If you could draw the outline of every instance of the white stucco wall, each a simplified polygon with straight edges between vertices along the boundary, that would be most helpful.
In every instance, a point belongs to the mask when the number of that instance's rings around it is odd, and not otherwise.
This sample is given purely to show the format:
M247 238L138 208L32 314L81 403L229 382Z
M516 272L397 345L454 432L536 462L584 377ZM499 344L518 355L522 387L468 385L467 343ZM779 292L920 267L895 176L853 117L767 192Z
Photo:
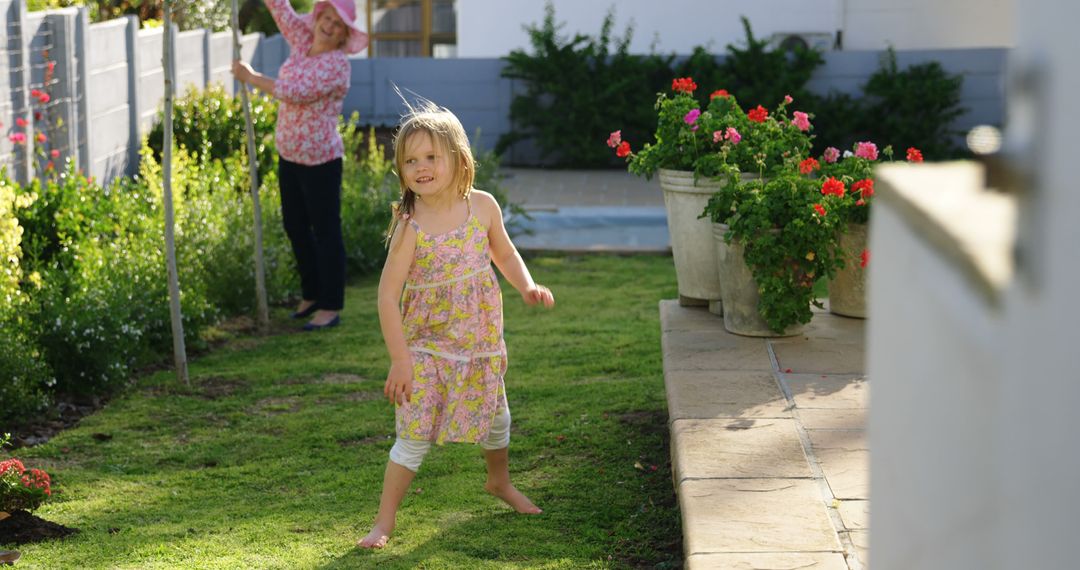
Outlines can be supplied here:
M615 5L615 31L620 37L629 23L635 26L631 52L647 53L652 45L661 53L689 54L694 46L703 45L720 54L727 44L742 42L744 35L739 18L742 14L749 18L756 37L768 38L775 33L823 33L835 37L837 30L843 30L843 48L852 50L881 49L890 45L898 49L964 48L971 47L1011 47L1014 42L1012 10L1015 0L621 0L553 0L556 22L566 23L562 31L567 36L580 33L596 36L608 10ZM539 24L544 16L545 1L536 0L459 0L458 5L458 57L501 57L516 49L529 48L529 41L523 26Z
M723 0L621 0L617 3L604 0L553 0L556 22L566 22L562 32L568 36L579 33L595 36L599 33L601 24L609 9L615 5L615 33L621 37L628 23L633 23L634 31L631 52L647 53L653 43L659 52L689 54L694 46L704 45L717 52L722 52L727 44L742 40L744 36L740 19L741 14L749 18L756 36L767 37L776 32L820 32L833 34L839 24L839 7L842 0ZM502 57L514 49L530 47L524 26L542 23L546 3L538 0L459 0L458 5L458 57Z
M919 49L1013 47L1015 43L1013 8L1015 0L844 0L844 48L853 50L880 49L892 45L898 49Z

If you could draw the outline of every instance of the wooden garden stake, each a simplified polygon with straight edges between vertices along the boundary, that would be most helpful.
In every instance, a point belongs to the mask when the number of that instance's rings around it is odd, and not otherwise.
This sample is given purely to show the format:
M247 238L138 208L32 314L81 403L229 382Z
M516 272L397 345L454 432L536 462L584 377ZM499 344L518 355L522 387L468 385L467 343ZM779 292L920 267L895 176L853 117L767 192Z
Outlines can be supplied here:
M164 132L162 165L166 252L168 275L168 283L175 367L178 379L189 385L180 299L175 247L173 199L171 183L172 162L171 151L173 140L173 94L175 87L173 59L173 33L171 13L171 5L174 0L165 0L163 4L164 12L164 36L163 56L164 78Z
M242 103L245 119L249 167L249 174L253 204L254 230L254 250L256 290L259 331L266 334L269 329L269 318L264 265L261 209L259 193L259 185L258 166L254 130L247 85L241 82L240 87ZM237 61L241 57L238 0L232 0L233 59Z

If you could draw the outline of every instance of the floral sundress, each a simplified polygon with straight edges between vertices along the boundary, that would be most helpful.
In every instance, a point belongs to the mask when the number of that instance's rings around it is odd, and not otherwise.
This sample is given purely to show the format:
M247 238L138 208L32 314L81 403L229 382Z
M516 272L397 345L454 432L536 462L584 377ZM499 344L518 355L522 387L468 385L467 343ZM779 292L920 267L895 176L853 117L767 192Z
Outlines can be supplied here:
M414 373L412 400L396 408L396 431L399 438L443 442L479 442L487 437L493 418L506 404L504 381L507 360L503 331L501 291L491 261L487 231L472 212L470 203L468 220L456 229L437 235L428 234L412 219L408 220L417 236L414 260L405 285L401 304L405 337L413 359Z

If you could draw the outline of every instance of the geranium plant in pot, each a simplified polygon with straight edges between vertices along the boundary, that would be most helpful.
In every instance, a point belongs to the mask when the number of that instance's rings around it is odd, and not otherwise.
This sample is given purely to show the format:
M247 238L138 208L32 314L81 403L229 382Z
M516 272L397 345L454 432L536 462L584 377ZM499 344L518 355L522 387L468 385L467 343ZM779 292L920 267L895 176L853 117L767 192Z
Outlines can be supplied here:
M769 178L735 181L721 188L709 201L705 212L717 225L725 245L718 254L725 266L721 268L721 276L727 270L732 276L724 282L725 326L730 332L752 336L778 336L796 334L800 326L812 320L812 305L821 306L813 293L814 284L818 279L831 277L841 264L837 256L838 227L843 223L841 197L837 194L834 182L813 177L813 157L795 162L794 156L784 167L774 170ZM740 278L740 269L749 274Z
M673 79L671 94L659 93L656 105L658 117L655 143L646 144L636 153L618 130L607 140L618 156L627 158L629 172L649 178L658 173L664 194L681 302L692 305L695 299L707 299L714 313L722 314L720 284L711 224L702 214L709 197L736 175L765 176L782 165L788 157L808 152L810 145L808 115L798 112L794 121L787 120L786 109L790 97L773 114L759 106L745 113L734 97L722 89L712 91L704 110L692 95L698 87L692 78Z
M873 142L863 141L855 144L852 150L841 153L837 148L828 147L821 156L819 177L826 180L835 180L834 188L838 189L841 208L837 213L843 218L838 243L842 266L829 283L829 310L839 315L861 318L866 318L865 282L865 271L870 259L870 252L868 248L868 225L875 192L873 170L883 157L892 161L894 154L892 148L888 146L880 151ZM917 148L908 147L905 157L908 162L919 163L923 161L922 153Z

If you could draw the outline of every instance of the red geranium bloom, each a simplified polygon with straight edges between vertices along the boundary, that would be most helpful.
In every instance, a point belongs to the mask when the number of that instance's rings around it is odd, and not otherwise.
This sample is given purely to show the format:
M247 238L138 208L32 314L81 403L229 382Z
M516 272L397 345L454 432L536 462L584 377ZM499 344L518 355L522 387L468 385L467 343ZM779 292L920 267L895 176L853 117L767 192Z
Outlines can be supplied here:
M36 135L36 139L39 143L43 143L47 141L47 137L44 133L40 132L39 131Z
M51 100L51 96L46 92L41 92L38 97L39 102L43 104L47 103Z
M729 97L730 95L728 91L724 89L720 89L713 92L710 96L710 100L720 97L725 98Z
M863 179L852 184L851 191L854 192L860 192L863 198L868 198L874 195L874 181L871 179Z
M923 158L922 154L920 150L914 147L909 147L906 152L906 157L907 161L915 163L923 163Z
M622 158L627 156L631 153L631 149L629 143L623 140L618 146L616 150L616 156Z
M759 105L754 109L750 110L747 114L749 120L760 123L764 122L768 116L768 112L763 106Z
M821 191L822 195L828 195L843 196L845 189L843 182L833 177L830 177L823 183Z
M684 78L678 78L673 80L672 86L672 90L676 92L683 92L691 95L697 88L696 83L689 77Z
M816 212L819 216L823 217L826 215L826 211L824 207L820 204L814 204L813 207Z
M60 155L60 151L56 149L54 149L50 151L50 156L54 159L58 158Z
M15 121L17 126L20 127L25 128L28 124L28 122L24 119L20 117L17 117Z
M799 164L799 170L801 174L809 174L815 170L818 170L820 167L820 163L815 159L811 157L806 159Z

